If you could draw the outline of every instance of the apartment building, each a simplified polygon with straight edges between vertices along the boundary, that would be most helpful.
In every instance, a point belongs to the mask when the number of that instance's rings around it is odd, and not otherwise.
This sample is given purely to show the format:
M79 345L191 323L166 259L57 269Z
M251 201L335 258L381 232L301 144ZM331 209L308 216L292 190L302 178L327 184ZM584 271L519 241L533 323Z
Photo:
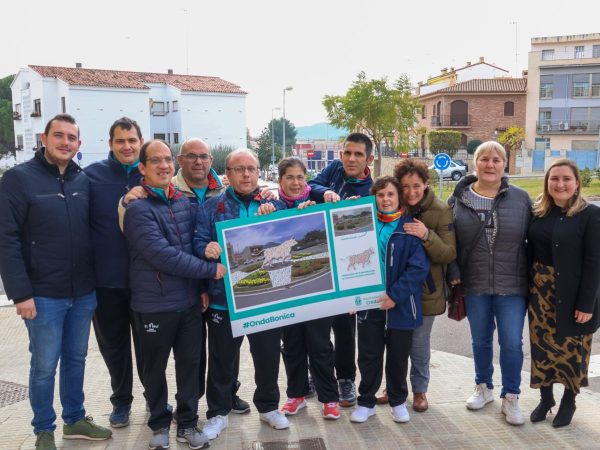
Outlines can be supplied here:
M600 33L576 35L539 37L532 38L528 62L528 75L526 119L526 138L525 147L530 151L532 172L542 172L558 157L567 157L577 162L580 168L598 168L598 152L600 125Z

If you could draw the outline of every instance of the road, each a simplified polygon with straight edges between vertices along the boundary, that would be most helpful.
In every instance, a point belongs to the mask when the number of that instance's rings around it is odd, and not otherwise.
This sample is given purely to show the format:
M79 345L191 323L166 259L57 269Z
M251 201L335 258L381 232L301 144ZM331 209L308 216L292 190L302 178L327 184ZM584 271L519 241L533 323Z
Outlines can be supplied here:
M256 294L236 295L235 297L238 308L244 308L248 307L285 299L293 296L293 297L310 294L317 292L331 290L333 286L329 269L328 271L314 278L296 284L291 287L287 286L257 293Z

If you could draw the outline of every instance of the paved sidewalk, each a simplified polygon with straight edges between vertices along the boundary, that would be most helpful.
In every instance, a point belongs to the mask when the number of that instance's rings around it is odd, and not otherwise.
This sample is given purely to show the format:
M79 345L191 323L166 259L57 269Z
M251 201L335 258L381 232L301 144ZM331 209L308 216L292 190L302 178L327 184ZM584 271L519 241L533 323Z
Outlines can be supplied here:
M308 401L308 407L290 419L290 430L275 431L259 421L255 408L247 415L230 414L230 426L210 447L216 449L366 449L418 448L423 449L441 448L456 449L560 449L565 448L588 449L600 448L600 395L585 390L577 399L577 411L571 426L557 430L552 428L550 420L533 426L528 420L524 426L516 427L506 424L501 413L499 399L477 412L468 411L463 404L472 391L472 359L443 352L434 352L432 357L431 380L429 393L430 409L424 413L411 412L411 422L404 424L393 423L388 406L377 406L377 414L364 424L352 424L349 420L352 409L344 409L339 421L325 421L320 416L320 405L315 398ZM4 389L0 389L0 449L33 449L35 440L30 425L31 415L29 403L26 399L4 406L10 397L6 392L6 382L27 385L29 359L26 330L12 307L2 307L0 311L0 380ZM67 449L145 449L151 433L145 424L147 418L141 393L141 386L137 381L130 427L113 430L113 438L105 442L67 441L62 440L62 421L57 419L57 447ZM87 411L99 424L108 425L110 387L108 374L92 335L90 342L85 385ZM240 377L242 383L241 398L251 401L253 389L253 368L247 345L243 344ZM523 373L521 405L527 417L537 403L537 392L528 388L528 373ZM172 363L168 369L171 404L175 402L174 370ZM175 427L171 428L171 449L183 449L189 448L175 441ZM280 372L280 385L283 401L286 394L283 363ZM204 398L200 403L201 424L205 421L206 404ZM55 406L60 416L60 408L57 392ZM497 367L495 381L499 385L499 371Z

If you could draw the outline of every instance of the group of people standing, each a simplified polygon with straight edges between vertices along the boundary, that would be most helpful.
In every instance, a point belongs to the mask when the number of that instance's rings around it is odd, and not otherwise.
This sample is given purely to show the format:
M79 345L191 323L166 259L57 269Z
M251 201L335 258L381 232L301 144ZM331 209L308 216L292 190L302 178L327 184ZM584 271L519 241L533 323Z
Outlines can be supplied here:
M435 316L445 313L449 285L462 284L471 333L475 366L475 389L465 406L477 411L493 400L493 333L499 329L502 411L510 425L525 423L518 401L523 359L522 340L525 312L529 312L532 366L531 387L540 389L541 400L529 419L542 422L554 404L553 383L566 386L553 426L569 425L575 411L575 397L586 383L592 336L600 324L600 242L592 236L600 224L600 209L583 200L578 167L569 160L556 160L547 171L541 196L532 204L526 192L510 184L504 174L506 151L496 142L483 142L474 153L475 174L462 178L446 204L429 188L429 172L422 160L402 160L391 175L373 181L368 165L373 161L372 143L366 135L354 132L346 138L338 160L331 163L313 180L307 181L307 169L299 158L284 158L279 164L279 191L277 196L258 188L259 162L255 153L247 149L234 150L226 159L226 184L214 173L209 146L200 139L188 139L180 148L177 174L169 145L159 140L144 141L138 123L124 116L109 128L109 157L82 170L71 160L80 147L78 126L72 117L63 113L49 121L42 137L44 147L29 161L8 171L0 181L0 272L7 292L28 329L31 356L30 395L37 449L55 449L53 395L56 368L60 360L60 387L64 438L102 440L113 434L86 415L83 403L83 381L91 318L100 349L109 372L112 386L110 425L115 428L128 426L133 398L132 342L149 415L150 450L169 448L170 422L177 422L177 440L194 449L206 447L229 425L229 413L247 413L251 407L237 395L241 338L232 336L223 280L225 272L215 228L217 222L372 195L377 207L377 234L386 290L377 309L318 319L248 335L256 385L253 401L261 420L276 429L289 428L288 418L306 406L306 398L315 391L325 419L339 419L341 407L355 406L350 421L363 423L376 413L376 403L389 403L394 422L409 422L408 401L410 379L413 411L427 411L431 336ZM177 389L175 410L170 406L165 373L170 353L174 353ZM281 408L277 381L281 356L287 373L287 399ZM207 422L198 429L198 399L207 394ZM385 372L385 395L376 397ZM356 393L355 381L357 366L362 377Z

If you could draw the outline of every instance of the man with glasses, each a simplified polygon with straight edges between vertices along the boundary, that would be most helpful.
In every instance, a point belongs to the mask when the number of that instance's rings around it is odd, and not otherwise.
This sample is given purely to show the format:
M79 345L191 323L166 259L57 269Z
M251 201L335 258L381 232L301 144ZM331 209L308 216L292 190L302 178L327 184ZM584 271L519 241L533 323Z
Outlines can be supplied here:
M168 392L165 370L172 349L175 361L177 392L177 442L186 442L194 449L208 447L209 439L197 430L199 384L193 374L199 374L202 349L198 344L202 339L201 280L208 278L221 279L225 272L224 266L214 261L208 262L192 255L192 244L195 218L189 200L170 183L174 172L174 163L170 149L162 140L152 140L141 146L139 169L143 176L142 185L148 197L128 204L124 220L124 232L128 241L130 256L130 282L132 293L132 306L142 355L144 388L150 411L148 426L154 431L148 447L152 450L169 448L169 428L173 415L167 407Z
M221 221L270 213L278 209L286 209L282 201L263 199L260 195L258 184L259 164L257 155L253 151L246 149L238 149L229 154L226 159L226 173L231 185L218 196L207 200L198 210L194 243L195 253L209 261L219 261L222 250L217 241L215 223ZM216 438L228 425L228 415L231 410L231 387L235 380L235 366L239 358L239 351L243 337L233 338L227 306L224 281L210 279L208 283L209 305L208 331L209 355L207 387L206 393L208 406L207 416L209 420L202 431L210 438ZM277 430L290 427L288 420L278 409L279 397L278 377L280 358L281 327L248 335L255 371L256 388L253 399L261 419Z

